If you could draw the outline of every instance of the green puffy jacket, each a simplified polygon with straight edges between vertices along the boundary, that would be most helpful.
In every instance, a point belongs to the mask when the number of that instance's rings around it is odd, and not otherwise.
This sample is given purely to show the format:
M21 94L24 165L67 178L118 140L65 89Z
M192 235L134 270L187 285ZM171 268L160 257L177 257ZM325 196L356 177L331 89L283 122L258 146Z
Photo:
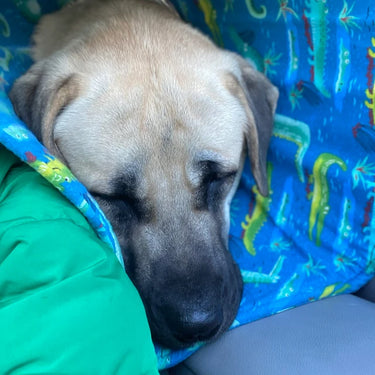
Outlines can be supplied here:
M158 374L156 358L143 306L136 290L129 280L109 247L99 239L79 211L38 174L0 145L0 374L110 374L147 375Z

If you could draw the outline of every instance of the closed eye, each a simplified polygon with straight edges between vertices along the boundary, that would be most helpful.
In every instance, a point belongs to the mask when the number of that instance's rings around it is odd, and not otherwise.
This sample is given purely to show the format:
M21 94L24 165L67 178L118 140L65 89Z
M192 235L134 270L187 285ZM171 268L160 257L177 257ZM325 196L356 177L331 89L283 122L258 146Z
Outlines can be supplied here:
M196 210L215 210L219 208L224 201L224 199L229 192L234 181L238 171L236 169L226 170L217 162L209 161L200 162L201 181L198 187L195 191L194 198Z
M130 196L117 194L103 193L99 192L91 191L91 193L94 197L102 199L109 201L122 200L126 201L135 199L135 198Z
M147 202L143 201L136 197L130 195L120 194L107 194L95 192L91 192L94 198L98 199L100 205L100 201L104 201L106 205L110 205L115 206L122 211L128 211L129 215L130 213L140 221L147 221L151 220L152 216L152 210L150 206Z
M199 175L201 176L201 183L203 184L216 181L222 181L229 180L234 177L237 173L237 169L233 168L229 168L217 161L213 160L205 160L203 161L199 161L198 164Z
M222 182L229 181L235 177L237 173L237 170L231 170L233 171L221 172L214 172L204 176L202 180L203 185L204 184L207 183L218 182Z

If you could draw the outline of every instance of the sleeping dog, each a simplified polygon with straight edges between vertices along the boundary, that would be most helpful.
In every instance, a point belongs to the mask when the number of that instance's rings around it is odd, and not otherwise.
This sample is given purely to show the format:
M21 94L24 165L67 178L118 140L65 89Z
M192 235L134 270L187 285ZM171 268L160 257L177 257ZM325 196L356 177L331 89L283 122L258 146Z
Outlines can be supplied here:
M228 250L229 205L238 183L247 149L255 181L261 194L267 195L266 158L278 94L277 89L238 55L218 48L206 37L182 21L167 0L79 0L59 11L43 17L34 34L33 56L35 63L13 86L10 96L17 114L50 150L66 164L95 197L110 221L121 245L127 272L138 290L144 303L154 340L168 347L181 348L203 340L214 339L231 325L240 303L242 291L241 275Z

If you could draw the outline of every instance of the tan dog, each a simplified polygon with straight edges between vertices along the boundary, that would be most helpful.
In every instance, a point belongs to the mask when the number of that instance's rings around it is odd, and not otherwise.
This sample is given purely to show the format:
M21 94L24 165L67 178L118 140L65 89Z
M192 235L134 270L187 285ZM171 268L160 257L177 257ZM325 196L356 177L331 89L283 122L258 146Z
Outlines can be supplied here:
M241 173L247 145L254 177L261 193L267 194L266 155L271 133L278 92L263 75L259 74L240 57L218 48L207 38L183 22L168 2L161 0L82 0L42 19L35 33L33 55L37 62L14 85L11 96L16 112L52 152L62 159L94 195L111 222L122 246L127 271L144 301L154 340L169 347L184 347L197 341L215 338L229 327L235 316L241 299L242 283L240 273L227 248L229 221L229 205Z

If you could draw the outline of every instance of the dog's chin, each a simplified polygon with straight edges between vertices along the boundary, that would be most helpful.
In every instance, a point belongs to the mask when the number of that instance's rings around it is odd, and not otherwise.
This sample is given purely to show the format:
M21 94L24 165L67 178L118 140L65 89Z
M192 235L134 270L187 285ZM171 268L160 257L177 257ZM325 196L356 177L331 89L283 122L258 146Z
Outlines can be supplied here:
M193 286L191 291L187 286L172 288L168 291L164 290L162 297L158 298L153 295L150 300L144 300L149 323L151 330L153 341L161 346L173 349L180 349L189 347L201 342L207 342L215 340L223 333L228 330L235 318L241 301L243 285L238 266L234 264L230 268L228 277L226 283L216 288L212 287L205 290L204 286L207 281L207 275L203 278L199 293L197 293L197 289ZM186 293L178 293L181 289L186 291Z
M203 327L204 323L198 323L198 325L191 324L188 329L188 333L186 333L186 329L182 330L173 330L168 325L160 326L160 322L154 322L150 319L150 325L153 341L160 346L175 350L185 349L201 343L205 343L214 341L227 331L235 318L239 303L238 304L237 309L220 324L216 325L212 325L210 321L207 326ZM191 332L197 332L192 336Z
M197 341L188 341L183 338L178 337L178 335L171 332L164 333L160 334L156 333L152 333L152 338L154 343L163 347L174 350L178 350L187 349L192 347L196 345L198 346L201 344L209 342L214 341L223 333L226 331L225 329L219 332L215 335L209 339Z

